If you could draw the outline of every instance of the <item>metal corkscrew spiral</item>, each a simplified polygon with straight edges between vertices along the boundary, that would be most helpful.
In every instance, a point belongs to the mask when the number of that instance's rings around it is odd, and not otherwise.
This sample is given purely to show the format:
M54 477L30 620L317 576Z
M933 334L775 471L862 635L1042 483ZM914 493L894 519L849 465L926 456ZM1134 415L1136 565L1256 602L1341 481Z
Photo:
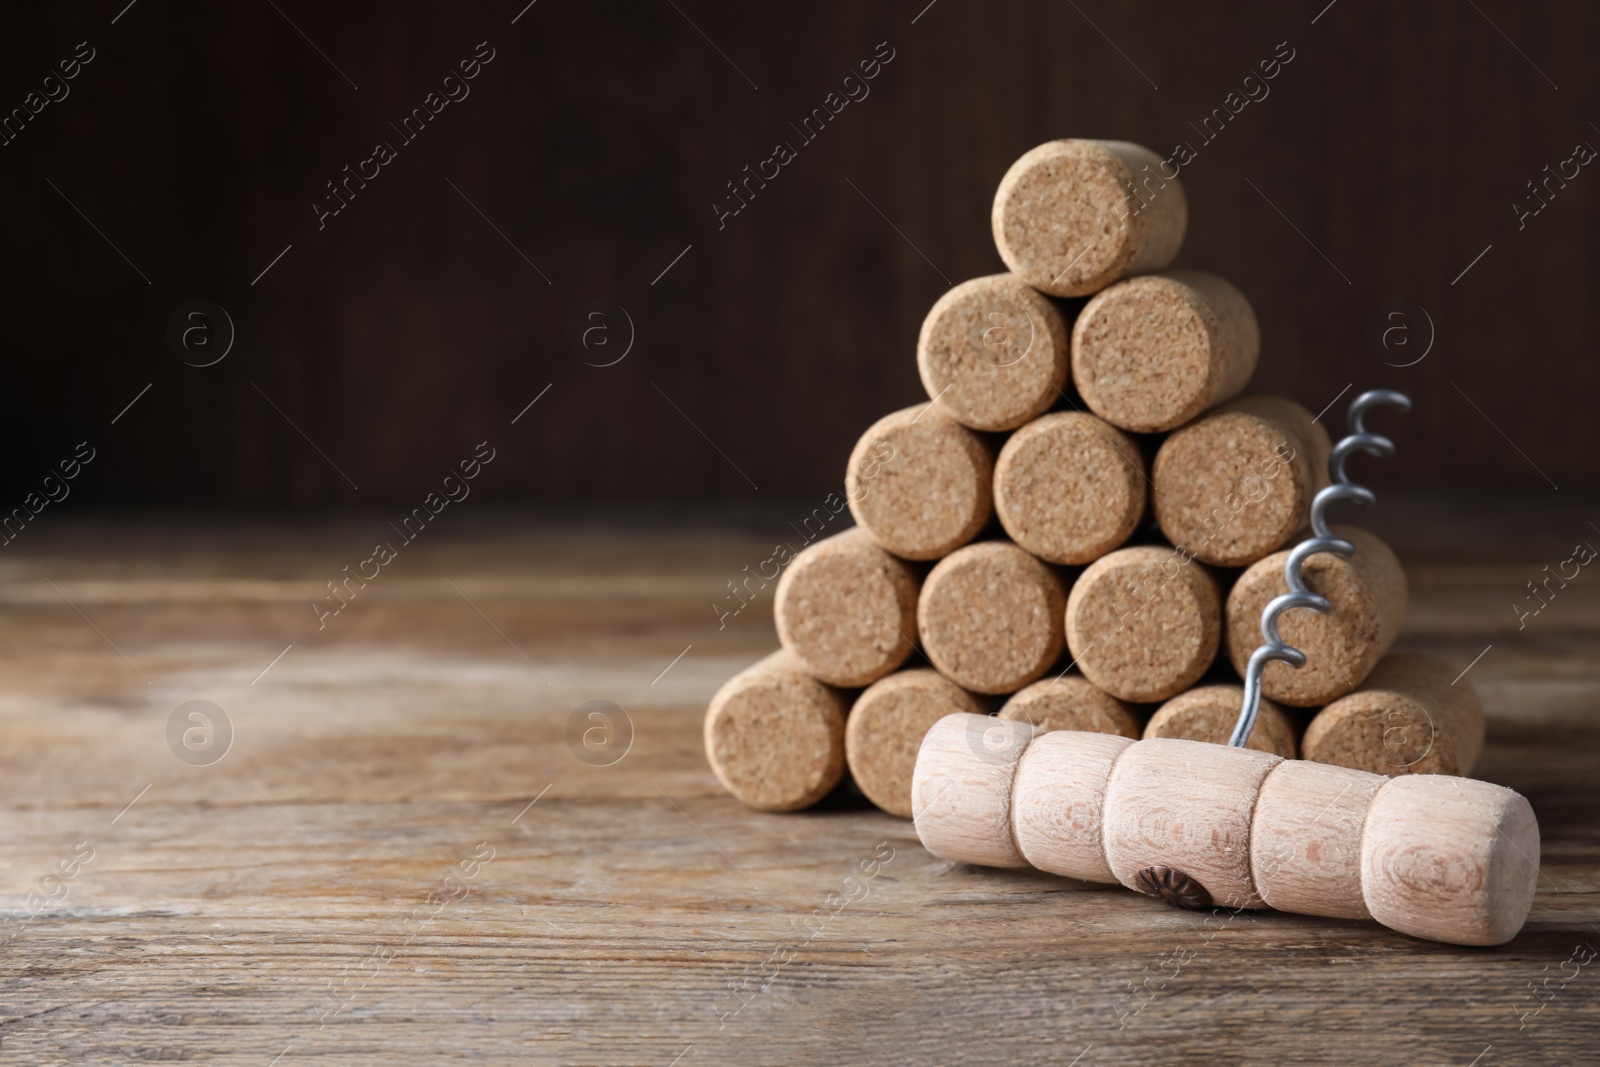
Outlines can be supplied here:
M1394 454L1394 444L1387 437L1367 431L1363 423L1365 414L1376 406L1390 406L1409 412L1412 403L1406 395L1393 390L1369 390L1351 402L1347 417L1350 433L1333 446L1329 459L1330 484L1315 495L1310 510L1311 537L1294 548L1283 568L1289 592L1272 599L1263 610L1260 628L1265 643L1254 651L1246 668L1242 708L1228 744L1234 748L1247 745L1260 708L1262 675L1269 661L1281 661L1297 669L1306 665L1305 654L1285 642L1278 631L1278 620L1284 611L1303 607L1326 615L1333 609L1329 600L1307 588L1302 572L1306 560L1312 555L1327 552L1349 557L1356 549L1349 541L1333 536L1326 522L1327 507L1344 500L1364 506L1375 502L1373 491L1349 481L1344 466L1351 455L1361 451L1384 459Z

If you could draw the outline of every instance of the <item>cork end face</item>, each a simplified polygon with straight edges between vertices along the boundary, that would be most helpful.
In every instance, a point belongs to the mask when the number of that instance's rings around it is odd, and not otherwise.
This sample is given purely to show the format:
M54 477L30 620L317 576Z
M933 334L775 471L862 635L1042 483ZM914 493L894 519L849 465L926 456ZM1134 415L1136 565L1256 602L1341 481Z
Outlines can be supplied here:
M1190 287L1170 277L1152 275L1127 279L1101 292L1087 304L1075 322L1072 341L1072 371L1075 384L1089 408L1112 425L1135 432L1164 432L1184 425L1220 398L1219 329L1216 315Z
M1053 304L1013 275L994 275L961 283L941 297L925 319L919 336L917 359L921 379L929 394L943 411L967 427L984 431L1009 431L1046 411L1055 401L1068 377L1067 323Z
M1162 445L1154 462L1152 508L1166 538L1190 551L1203 562L1218 566L1248 566L1282 546L1306 524L1311 500L1322 483L1295 429L1249 410L1225 407L1172 434Z
M986 694L1011 693L1039 677L1060 657L1064 644L1062 617L1066 599L1059 578L1046 566L1015 545L1005 542L986 542L961 548L937 564L925 579L917 610L918 629L927 655L941 673L967 689Z
M991 214L996 247L1008 268L1031 286L1056 296L1083 296L1097 291L1129 272L1137 255L1136 229L1129 223L1136 208L1129 190L1133 176L1119 155L1096 141L1062 140L1041 145L1022 156L1009 168L998 187Z
M1080 671L1093 683L1119 699L1140 703L1167 700L1195 683L1214 660L1222 629L1220 598L1215 581L1203 566L1188 560L1177 550L1158 547L1137 547L1118 550L1089 566L1075 582L1068 599L1065 622L1067 643Z
M1065 730L1116 735L1136 740L1141 735L1138 722L1130 705L1112 696L1079 675L1063 675L1038 681L1013 694L998 714L1000 718L1025 722L1044 732Z
M1368 814L1362 848L1362 884L1365 901L1374 918L1390 928L1417 937L1459 945L1499 945L1517 935L1527 919L1537 888L1540 845L1537 821L1525 798L1507 788L1469 779L1430 775L1416 775L1389 780L1378 792Z
M1144 460L1134 440L1095 416L1075 411L1046 414L1013 433L1002 449L993 474L995 509L1003 527L1016 543L1035 555L1054 564L1088 564L1120 546L1133 534L1145 511L1147 479Z
M1243 686L1226 684L1196 687L1169 700L1152 716L1143 733L1144 737L1168 737L1227 744L1237 721L1243 699ZM1283 710L1264 698L1260 704L1255 724L1246 747L1290 759L1296 756L1296 732L1294 724Z
M906 560L940 559L971 540L992 517L992 456L981 438L929 403L890 414L870 427L852 451L846 475L846 495L853 518L882 548Z
M853 529L810 546L795 557L779 581L774 598L774 617L780 641L815 678L833 685L852 688L868 685L902 665L914 649L915 613L920 583L911 568L873 543L863 530Z
M1458 679L1459 665L1437 657L1415 654L1386 655L1362 684L1361 688L1328 704L1310 723L1304 741L1305 758L1390 776L1406 774L1467 775L1482 751L1485 727L1480 701L1468 680Z
M1320 713L1306 731L1306 758L1319 762L1392 776L1404 774L1462 774L1453 739L1443 737L1440 726L1426 705L1394 691L1354 692L1329 705L1333 714Z
M1036 732L1025 723L1011 722L980 714L958 713L942 717L926 732L916 756L911 793L915 829L926 850L938 858L995 867L1028 867L1028 862L1017 849L1012 832L1012 791L1019 764Z
M838 693L800 672L792 661L771 657L726 683L711 701L704 724L704 738L709 764L726 789L745 805L761 810L779 812L799 810L820 801L841 779L844 768L844 705Z
M845 735L845 755L854 782L873 804L890 814L905 818L913 817L913 773L925 733L939 720L956 713L978 714L984 710L973 697L931 669L913 669L892 674L868 687L857 699L849 715Z

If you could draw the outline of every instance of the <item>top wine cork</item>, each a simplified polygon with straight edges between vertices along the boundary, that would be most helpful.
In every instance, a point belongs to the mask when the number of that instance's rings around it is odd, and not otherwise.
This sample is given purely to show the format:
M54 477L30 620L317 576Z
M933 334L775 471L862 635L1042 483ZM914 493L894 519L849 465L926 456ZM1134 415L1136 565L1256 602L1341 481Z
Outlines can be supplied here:
M1358 689L1326 706L1312 721L1303 740L1306 759L1388 775L1413 774L1469 775L1482 752L1486 729L1481 703L1470 682L1447 660L1422 654L1392 654L1384 657Z
M778 582L773 606L779 641L819 680L841 687L863 687L898 668L912 652L920 578L911 566L882 549L861 529L854 528L809 545L791 561Z
M886 676L864 690L851 708L845 733L845 752L852 779L872 803L890 814L909 819L913 815L912 778L918 751L929 727L954 712L981 715L987 710L977 699L933 670L915 667Z
M1232 684L1213 684L1195 687L1165 702L1150 719L1143 733L1144 737L1169 737L1228 744L1239 716L1243 697L1243 687ZM1262 698L1258 707L1257 717L1246 747L1291 759L1296 755L1296 727L1284 711L1271 701Z
M1330 553L1310 555L1301 570L1306 587L1330 600L1333 610L1325 615L1306 609L1290 609L1278 617L1279 632L1286 643L1304 653L1308 662L1298 670L1280 662L1267 663L1262 676L1262 693L1278 703L1301 707L1322 706L1354 690L1371 672L1396 638L1403 620L1408 595L1406 577L1398 559L1385 543L1366 531L1351 527L1332 527L1332 533L1356 546L1349 558ZM1288 550L1266 557L1247 569L1235 582L1226 604L1227 651L1234 668L1243 676L1253 651L1261 644L1260 621L1263 609L1273 598L1288 592L1284 571Z
M1232 401L1168 436L1154 460L1152 508L1165 537L1202 561L1217 566L1246 566L1278 549L1306 525L1312 498L1328 482L1327 465L1331 445L1326 432L1301 405L1277 397L1248 397Z
M1148 149L1126 141L1056 140L1031 149L1008 169L998 188L990 217L998 252L1009 269L1035 288L1056 296L1090 295L1129 274L1162 269L1172 262L1182 242L1187 222L1187 204L1181 183L1161 175L1162 160Z
M703 725L707 757L716 776L736 798L750 807L768 811L794 811L820 801L840 780L844 770L845 701L839 691L810 677L792 654L780 649L732 678L713 696Z
M1028 723L1042 731L1068 730L1112 734L1133 739L1140 737L1139 723L1130 704L1111 696L1079 675L1065 674L1035 682L1012 695L998 713L1000 718Z
M1216 275L1192 269L1129 278L1098 293L1082 310L1073 327L1071 363L1074 382L1088 407L1113 425L1135 432L1161 432L1175 429L1206 410L1242 392L1257 366L1260 346L1259 326L1250 303L1236 287Z
M1043 415L1014 432L1001 450L993 472L995 510L1006 532L1022 547L1048 562L1074 565L1090 563L1123 544L1136 529L1144 513L1148 480L1144 458L1134 440L1096 416L1071 410Z
M1079 670L1093 683L1117 698L1135 703L1167 700L1196 682L1215 659L1221 632L1221 601L1217 582L1202 565L1184 559L1175 549L1140 545L1115 551L1085 568L1069 593L1065 620L1066 640Z
M908 560L938 559L971 540L992 516L992 453L980 437L929 403L894 412L873 424L852 450L846 476L846 495L854 519L883 549Z
M983 431L1009 431L1047 410L1060 395L1070 373L1067 323L1054 303L1011 274L1001 274L966 281L945 292L925 318L918 340L917 362L923 384L940 409L966 426Z
M985 694L1011 693L1038 678L1059 658L1064 645L1062 614L1067 600L1060 580L1050 568L1010 542L988 541L960 548L938 563L926 577L916 611L924 652L941 673L966 689Z

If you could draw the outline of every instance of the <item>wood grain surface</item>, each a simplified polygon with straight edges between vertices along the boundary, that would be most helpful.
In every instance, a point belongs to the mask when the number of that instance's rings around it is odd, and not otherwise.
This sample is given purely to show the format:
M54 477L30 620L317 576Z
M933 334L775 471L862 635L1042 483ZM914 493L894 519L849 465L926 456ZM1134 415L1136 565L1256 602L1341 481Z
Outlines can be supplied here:
M643 527L465 514L424 533L320 631L307 602L386 534L381 518L299 526L115 521L35 524L0 564L0 923L0 1063L415 1064L1102 1064L1106 1063L1593 1064L1600 1016L1600 749L1598 745L1600 584L1585 572L1518 632L1510 602L1582 533L1574 515L1521 511L1490 522L1388 500L1375 511L1406 523L1382 532L1410 563L1414 600L1400 646L1470 660L1490 726L1478 775L1524 792L1542 822L1543 876L1527 929L1500 949L1469 949L1412 940L1372 925L1269 913L1182 913L1120 888L931 860L906 823L845 797L798 816L753 813L719 791L700 750L701 715L717 685L773 647L769 588L719 629L713 604L744 566L768 558L783 523ZM231 749L208 767L180 761L166 739L173 711L192 699L214 702L233 727Z

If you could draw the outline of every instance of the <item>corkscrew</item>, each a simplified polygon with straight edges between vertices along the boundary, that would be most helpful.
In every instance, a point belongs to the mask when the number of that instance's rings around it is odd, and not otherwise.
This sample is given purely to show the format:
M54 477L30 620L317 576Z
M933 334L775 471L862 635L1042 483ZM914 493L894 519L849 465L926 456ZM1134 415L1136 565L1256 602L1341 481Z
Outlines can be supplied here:
M1244 747L1259 707L1263 669L1274 660L1301 667L1307 659L1278 634L1278 617L1292 607L1330 613L1331 603L1307 587L1301 568L1319 551L1351 557L1355 545L1331 534L1326 510L1336 502L1374 503L1374 493L1349 481L1344 467L1352 454L1392 455L1393 442L1364 428L1363 416L1375 406L1411 407L1407 396L1379 389L1358 396L1349 409L1349 433L1330 451L1330 485L1316 494L1310 510L1312 536L1292 551L1285 569L1289 589L1262 612L1263 645L1249 660L1244 704L1230 744L1066 730L1042 732L1026 722L958 712L936 722L923 739L912 780L914 821L919 838L934 856L987 866L1028 867L1092 882L1117 883L1184 908L1269 908L1341 919L1370 919L1412 936L1462 945L1500 945L1517 934L1530 912L1538 880L1539 829L1528 800L1504 786L1443 774L1405 774L1392 778L1354 768L1290 759Z
M1309 512L1312 536L1292 550L1283 568L1289 591L1271 600L1262 612L1260 628L1265 643L1256 649L1247 664L1241 710L1228 744L1241 749L1247 745L1259 711L1263 673L1269 661L1283 662L1298 670L1306 664L1305 654L1287 643L1278 632L1279 617L1286 611L1302 607L1325 615L1333 609L1330 601L1306 587L1302 570L1309 556L1328 552L1349 558L1355 552L1355 545L1333 535L1326 521L1327 508L1343 500L1363 506L1376 502L1372 490L1350 482L1344 468L1350 456L1360 451L1384 459L1394 454L1394 444L1389 438L1366 430L1363 417L1373 408L1387 405L1410 411L1411 399L1398 391L1381 389L1364 392L1351 403L1347 417L1350 433L1333 446L1328 463L1331 483L1315 495Z

